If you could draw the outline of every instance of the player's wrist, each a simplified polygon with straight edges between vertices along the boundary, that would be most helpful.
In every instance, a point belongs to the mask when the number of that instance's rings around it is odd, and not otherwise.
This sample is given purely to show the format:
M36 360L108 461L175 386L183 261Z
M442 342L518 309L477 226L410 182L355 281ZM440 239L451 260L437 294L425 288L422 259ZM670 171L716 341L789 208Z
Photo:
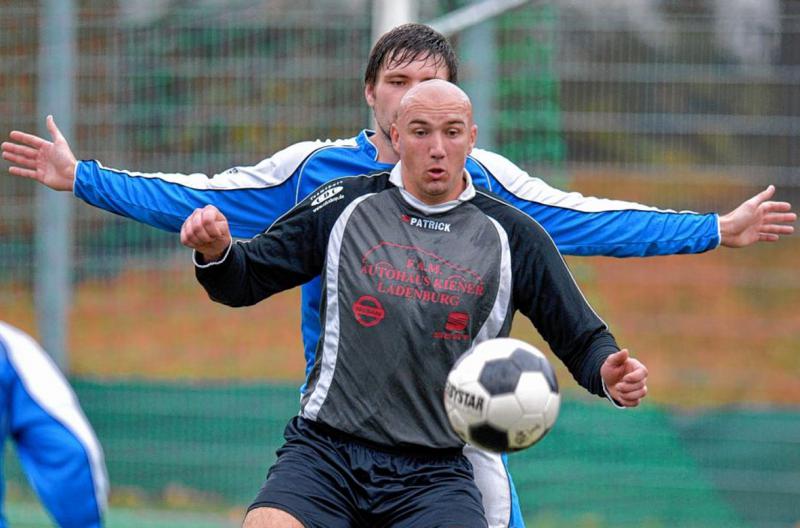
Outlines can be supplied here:
M218 252L212 250L203 252L195 249L193 252L193 262L196 267L203 268L220 264L226 260L232 246L232 241L229 241L228 243L222 251Z

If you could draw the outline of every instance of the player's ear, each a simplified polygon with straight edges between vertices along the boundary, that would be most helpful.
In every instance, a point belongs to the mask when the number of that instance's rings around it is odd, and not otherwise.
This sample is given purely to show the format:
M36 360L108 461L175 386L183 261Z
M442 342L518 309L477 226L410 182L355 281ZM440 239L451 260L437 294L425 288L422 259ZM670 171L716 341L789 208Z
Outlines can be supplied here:
M470 130L469 135L470 133L469 149L468 153L472 153L471 152L475 145L478 131L478 128L476 124L473 124L470 128Z
M374 107L375 98L374 91L375 87L374 83L369 83L369 82L365 84L364 92L365 98L369 107Z

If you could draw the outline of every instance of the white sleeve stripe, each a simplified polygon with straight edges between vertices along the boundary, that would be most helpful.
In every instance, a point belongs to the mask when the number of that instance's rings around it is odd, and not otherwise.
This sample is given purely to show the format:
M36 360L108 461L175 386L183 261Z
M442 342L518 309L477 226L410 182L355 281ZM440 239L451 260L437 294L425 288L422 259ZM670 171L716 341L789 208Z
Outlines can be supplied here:
M357 198L347 206L336 221L330 234L327 250L326 267L323 284L326 289L326 305L322 356L320 373L307 402L301 413L303 417L316 421L318 415L327 397L332 381L338 357L340 326L340 314L338 299L339 287L338 283L340 255L345 228L354 210L360 203L375 193L369 193Z
M587 197L577 192L566 192L553 188L542 180L531 176L503 157L488 151L473 149L472 157L491 173L501 186L516 197L526 201L540 203L544 205L590 213L613 211L634 210L670 213L678 212L670 209L662 209L633 202L601 198ZM684 213L692 213L692 211L680 211Z
M512 284L513 283L509 241L506 232L496 220L487 215L487 217L495 229L501 242L501 248L498 290L493 307L488 317L474 339L473 346L477 346L480 342L497 337L508 314L508 310L510 305Z
M102 449L79 405L75 394L51 359L34 340L22 332L0 321L0 336L8 345L7 350L9 360L19 376L28 393L38 405L78 438L86 451L90 464L96 499L101 512L105 510L108 491L108 482Z
M337 146L349 146L353 140L347 140L302 142L290 146L265 159L253 166L237 166L210 177L203 173L145 173L104 167L99 161L97 165L106 170L136 178L157 179L167 183L202 191L226 191L256 189L260 189L278 186L287 181L308 158L317 150Z

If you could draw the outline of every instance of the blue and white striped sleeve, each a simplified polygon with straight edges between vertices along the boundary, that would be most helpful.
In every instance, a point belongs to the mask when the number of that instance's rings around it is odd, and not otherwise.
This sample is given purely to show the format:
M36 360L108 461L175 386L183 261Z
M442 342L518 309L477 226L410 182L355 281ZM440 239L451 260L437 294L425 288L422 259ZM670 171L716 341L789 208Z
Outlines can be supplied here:
M471 158L478 163L474 170L482 172L488 181L490 190L540 223L552 237L560 251L565 254L586 256L597 255L620 257L639 257L703 252L716 248L720 242L718 215L714 213L701 214L689 211L664 210L632 202L588 197L576 192L564 192L550 186L538 178L534 178L502 156L475 148Z
M315 141L298 143L282 150L254 166L232 168L210 177L202 173L185 174L177 173L147 173L107 168L95 160L81 161L76 165L74 191L75 196L94 206L166 231L178 232L186 218L196 209L212 203L226 216L233 236L240 238L251 238L261 232L296 203L297 174L306 158L326 142Z
M4 398L9 432L16 445L21 464L32 486L58 525L63 528L92 528L101 526L108 493L108 481L102 449L71 388L51 359L32 338L10 325L0 322L0 351L3 357Z

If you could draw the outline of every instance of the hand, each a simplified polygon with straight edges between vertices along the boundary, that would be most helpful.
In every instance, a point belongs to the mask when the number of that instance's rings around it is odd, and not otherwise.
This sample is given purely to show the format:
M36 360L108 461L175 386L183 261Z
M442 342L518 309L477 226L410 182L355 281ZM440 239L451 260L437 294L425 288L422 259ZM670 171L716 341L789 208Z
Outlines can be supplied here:
M217 208L210 204L201 209L196 209L186 220L182 226L180 236L181 243L186 246L195 250L202 255L206 262L213 262L218 260L223 256L232 241L227 220Z
M13 164L8 170L12 175L34 179L52 189L60 191L72 191L73 187L75 169L77 162L67 142L57 127L52 116L48 114L46 123L53 141L51 142L37 136L18 131L12 131L9 137L14 142L2 142L2 158Z
M647 393L646 381L648 374L647 368L640 362L630 356L627 349L623 349L607 357L601 368L601 376L605 383L610 396L621 405L627 407L636 407Z
M797 218L796 214L791 212L791 204L787 202L778 202L768 201L775 193L774 185L769 185L765 190L757 194L726 215L719 217L721 245L734 248L745 247L760 241L772 242L779 240L780 235L788 235L794 232L793 224Z

